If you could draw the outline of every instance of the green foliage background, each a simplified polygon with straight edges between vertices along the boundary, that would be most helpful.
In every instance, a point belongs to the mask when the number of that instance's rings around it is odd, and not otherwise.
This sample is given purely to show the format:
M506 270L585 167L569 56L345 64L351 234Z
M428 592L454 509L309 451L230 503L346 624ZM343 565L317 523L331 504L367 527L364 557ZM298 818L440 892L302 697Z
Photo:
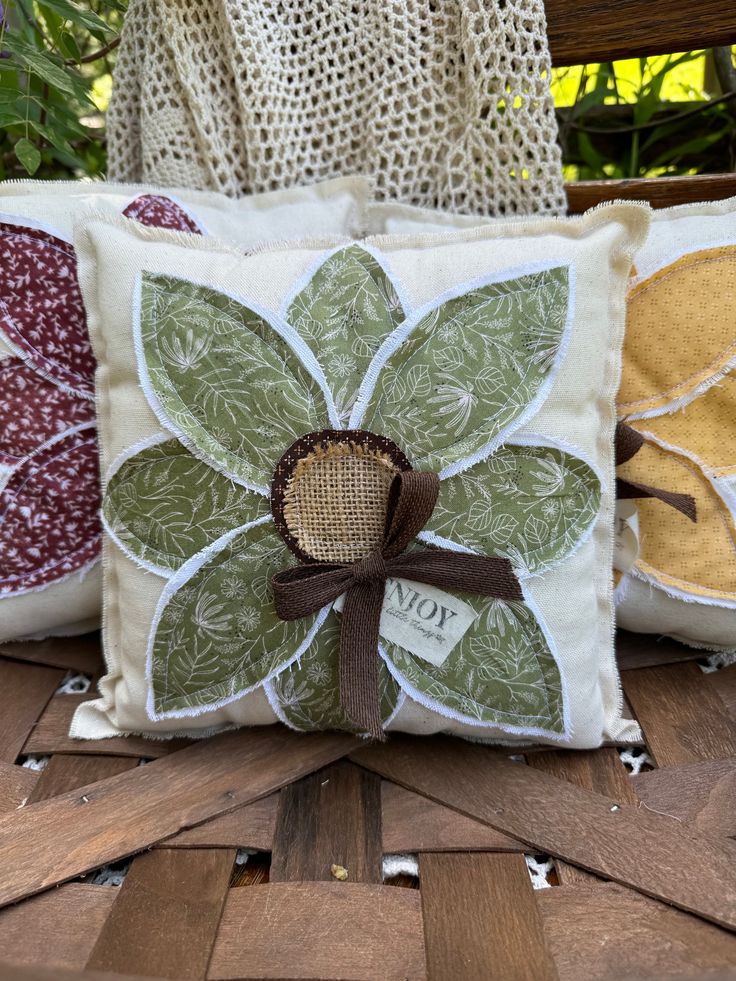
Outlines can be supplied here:
M554 70L552 85L559 118L565 173L567 180L728 171L736 170L736 73L730 48ZM111 93L111 73L127 0L0 0L0 179L34 176L57 179L104 175L106 165L103 115Z

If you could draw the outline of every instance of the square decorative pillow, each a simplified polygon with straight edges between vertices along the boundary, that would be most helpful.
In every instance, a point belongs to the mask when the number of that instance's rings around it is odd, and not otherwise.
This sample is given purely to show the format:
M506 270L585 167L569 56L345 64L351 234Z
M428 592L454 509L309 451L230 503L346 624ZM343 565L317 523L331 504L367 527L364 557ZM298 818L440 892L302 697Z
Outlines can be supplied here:
M688 496L696 503L694 524L681 510L653 497L620 502L615 599L619 625L633 631L668 635L694 647L736 652L736 313L736 198L720 202L705 202L654 211L649 236L636 256L629 293L621 388L617 398L620 421L637 432L629 452L636 450L617 470L622 480ZM376 231L421 233L488 223L488 219L460 216L394 203L376 203L368 209L368 227Z
M101 607L99 492L93 380L94 366L76 274L76 259L71 240L74 219L86 207L101 205L148 225L197 234L213 232L248 248L284 236L352 233L360 226L370 187L363 179L344 179L312 187L231 200L222 195L184 191L171 192L112 184L23 182L0 184L0 641L29 636L79 632L97 626Z
M689 495L696 501L696 523L656 498L634 501L638 553L616 587L618 622L628 629L669 635L690 645L715 650L736 651L736 198L721 202L696 204L655 211L646 243L635 256L635 269L628 294L622 382L617 400L619 416L642 437L640 450L617 470L621 478Z
M636 724L624 718L613 652L612 585L615 395L619 383L625 288L633 251L646 235L649 209L626 205L605 207L580 219L527 221L444 235L295 243L245 256L221 243L149 229L113 216L89 217L77 230L75 241L95 356L103 481L105 610L104 644L108 670L99 698L78 708L71 734L92 739L124 732L166 734L281 721L299 730L342 728L379 735L383 729L427 733L442 731L512 743L537 741L581 747L638 739Z

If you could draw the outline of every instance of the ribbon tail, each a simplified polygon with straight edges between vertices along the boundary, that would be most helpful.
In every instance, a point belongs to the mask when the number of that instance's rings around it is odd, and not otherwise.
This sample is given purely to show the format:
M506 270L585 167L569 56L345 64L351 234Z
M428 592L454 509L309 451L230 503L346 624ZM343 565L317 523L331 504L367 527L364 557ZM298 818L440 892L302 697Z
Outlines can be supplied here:
M616 485L616 498L621 499L630 499L653 498L657 499L676 509L695 523L697 519L697 509L695 499L690 495L668 491L648 485L617 478Z
M385 741L380 707L378 639L380 618L385 588L385 581L364 581L351 585L346 594L342 615L339 663L340 697L341 706L351 721L361 730L378 740Z

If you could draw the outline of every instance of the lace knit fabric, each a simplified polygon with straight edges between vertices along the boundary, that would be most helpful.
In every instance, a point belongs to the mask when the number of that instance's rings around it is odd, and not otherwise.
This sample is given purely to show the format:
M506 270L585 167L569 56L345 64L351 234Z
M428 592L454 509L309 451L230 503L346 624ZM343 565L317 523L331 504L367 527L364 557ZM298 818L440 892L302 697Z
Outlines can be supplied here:
M231 195L270 190L361 172L375 177L378 196L460 212L491 215L565 212L565 199L554 109L549 89L550 61L542 0L284 0L210 0L206 3L183 3L179 0L131 0L118 59L109 120L109 178L217 190Z

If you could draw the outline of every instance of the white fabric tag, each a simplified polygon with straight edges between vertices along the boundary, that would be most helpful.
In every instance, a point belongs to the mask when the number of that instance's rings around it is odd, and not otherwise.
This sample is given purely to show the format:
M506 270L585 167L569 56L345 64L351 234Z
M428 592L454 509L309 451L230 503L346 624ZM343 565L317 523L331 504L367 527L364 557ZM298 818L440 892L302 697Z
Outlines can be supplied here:
M638 510L635 503L631 500L618 500L616 503L614 553L614 567L622 573L626 573L636 561L639 549L639 525Z
M379 628L380 635L415 655L424 659L436 666L441 666L475 620L477 613L471 606L454 596L431 586L397 578L387 578ZM343 610L345 594L336 599L334 607L339 613Z

